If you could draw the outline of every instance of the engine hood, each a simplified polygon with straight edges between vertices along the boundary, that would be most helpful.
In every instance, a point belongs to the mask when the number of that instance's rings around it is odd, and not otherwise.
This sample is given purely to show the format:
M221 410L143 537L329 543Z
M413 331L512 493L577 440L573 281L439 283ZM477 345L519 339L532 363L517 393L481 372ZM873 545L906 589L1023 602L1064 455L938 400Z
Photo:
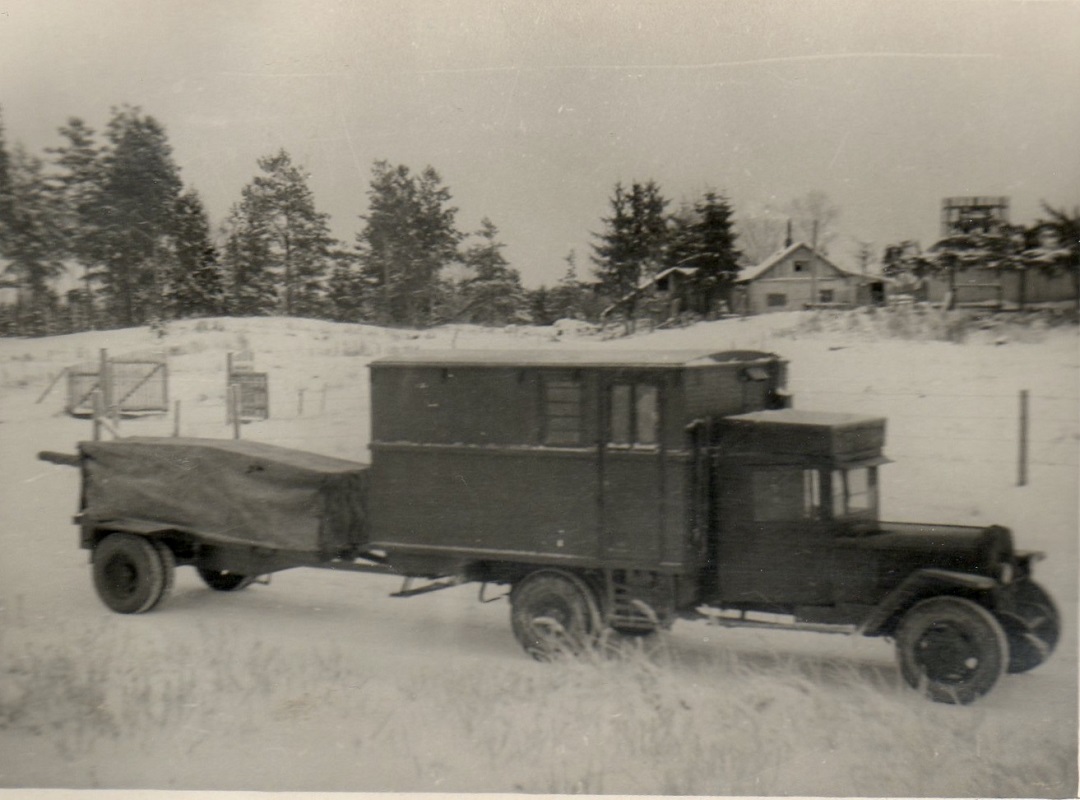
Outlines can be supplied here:
M839 541L841 546L876 553L878 562L884 564L894 562L895 566L908 569L924 567L967 571L996 576L1001 564L1013 560L1012 536L1008 528L994 525L984 527L909 523L880 522L857 527Z

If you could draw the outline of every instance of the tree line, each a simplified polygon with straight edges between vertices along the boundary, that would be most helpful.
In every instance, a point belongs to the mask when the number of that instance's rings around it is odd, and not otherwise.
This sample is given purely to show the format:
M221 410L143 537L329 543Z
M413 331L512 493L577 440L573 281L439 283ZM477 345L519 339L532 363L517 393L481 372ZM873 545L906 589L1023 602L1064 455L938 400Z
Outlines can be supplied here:
M257 159L255 173L216 230L196 189L183 182L163 125L136 106L114 107L102 133L75 117L58 129L60 144L36 156L18 143L8 146L0 108L0 288L14 289L15 304L0 306L0 334L30 335L152 324L189 317L288 315L411 327L457 322L497 325L520 323L549 324L563 317L594 319L612 313L631 320L640 310L641 287L654 275L671 268L681 268L690 286L691 314L706 315L729 302L739 267L759 262L780 247L792 235L827 249L840 211L819 191L796 199L777 214L743 217L737 225L730 200L712 188L674 207L654 180L615 184L594 239L584 275L573 250L565 256L566 272L556 286L527 290L506 256L496 223L484 216L477 231L461 231L451 192L431 165L419 171L383 160L373 162L360 228L350 243L334 238L327 214L319 211L305 171L284 149ZM886 265L891 269L942 270L939 261L902 252ZM1069 242L1075 246L1075 214L1047 208ZM77 286L61 294L55 289L62 275L77 275ZM869 245L861 244L860 259L871 260Z
M15 304L0 307L0 333L26 335L163 323L171 319L223 315L293 315L401 326L423 326L454 321L493 325L524 322L547 324L564 317L597 319L605 309L632 317L639 285L650 275L675 265L692 271L698 313L706 313L727 297L741 261L730 202L713 189L673 210L654 181L616 185L583 276L574 251L566 254L566 272L556 285L526 291L517 270L507 260L497 226L486 216L476 232L460 231L451 192L433 166L414 173L410 167L381 160L373 163L361 228L350 243L334 238L327 214L319 211L303 168L283 149L258 159L255 174L215 231L197 189L183 182L163 125L138 107L115 107L100 134L80 118L70 118L58 131L61 143L39 156L6 141L0 108L0 288L14 289ZM774 220L747 220L748 249L776 249L783 233ZM78 286L60 294L55 288L60 276L75 274ZM815 198L828 223L837 210Z

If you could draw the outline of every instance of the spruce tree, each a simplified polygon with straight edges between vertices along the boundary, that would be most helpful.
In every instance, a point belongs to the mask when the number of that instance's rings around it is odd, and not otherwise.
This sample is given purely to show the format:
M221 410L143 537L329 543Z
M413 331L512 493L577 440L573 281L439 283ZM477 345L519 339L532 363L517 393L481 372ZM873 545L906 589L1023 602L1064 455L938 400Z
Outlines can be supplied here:
M223 313L225 306L225 284L217 249L212 242L208 219L201 200L195 190L188 190L177 199L172 228L173 258L166 275L166 299L169 316L176 318L217 315Z
M173 215L182 188L178 167L174 164L164 128L152 117L133 107L116 108L106 130L109 146L102 157L98 203L91 213L94 230L94 250L104 267L103 276L104 287L115 321L123 325L134 325L160 316Z
M437 172L430 166L415 176L406 165L394 165L382 160L375 162L368 194L369 206L367 214L361 216L366 225L357 236L358 258L373 316L385 324L420 326L433 323L441 285L440 276L444 268L458 260L457 246L462 237L455 226L456 208L449 205L451 196Z
M621 183L617 183L610 201L611 216L603 219L605 227L601 233L593 235L600 241L593 245L593 260L596 275L609 299L617 305L628 320L633 320L637 304L637 292L643 278L655 273L662 263L668 241L668 225L665 210L668 202L662 195L658 186L651 180L645 183L633 182L628 192Z
M8 167L5 219L3 225L2 250L7 262L2 271L3 283L17 289L16 326L19 332L26 334L49 333L49 321L56 297L51 283L64 269L61 257L61 240L56 211L46 185L42 160L30 155L20 146L15 146Z
M287 315L316 316L323 310L326 277L330 269L335 241L329 232L329 215L316 211L313 194L307 185L307 177L283 149L274 154L257 161L260 172L242 191L242 197L230 215L226 261L232 273L233 296L238 313L263 314L277 312Z
M483 324L504 324L523 320L524 293L519 273L510 267L502 252L505 245L498 241L498 229L488 218L484 218L476 235L480 240L467 248L462 257L463 264L471 273L462 286L465 306L458 316L465 321Z

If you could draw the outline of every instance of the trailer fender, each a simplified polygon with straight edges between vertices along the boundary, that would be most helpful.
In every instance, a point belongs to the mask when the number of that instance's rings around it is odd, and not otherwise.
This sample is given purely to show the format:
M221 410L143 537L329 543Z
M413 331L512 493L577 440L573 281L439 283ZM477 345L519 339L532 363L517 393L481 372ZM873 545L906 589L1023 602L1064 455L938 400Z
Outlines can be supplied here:
M120 532L150 537L157 537L178 532L176 526L149 520L129 518L104 519L94 519L79 515L75 520L81 525L81 546L86 549L92 549L100 539L111 533Z
M888 594L882 600L859 626L858 633L867 636L889 635L903 612L919 601L932 596L945 594L974 595L992 591L1000 586L997 580L989 577L934 568L916 570Z

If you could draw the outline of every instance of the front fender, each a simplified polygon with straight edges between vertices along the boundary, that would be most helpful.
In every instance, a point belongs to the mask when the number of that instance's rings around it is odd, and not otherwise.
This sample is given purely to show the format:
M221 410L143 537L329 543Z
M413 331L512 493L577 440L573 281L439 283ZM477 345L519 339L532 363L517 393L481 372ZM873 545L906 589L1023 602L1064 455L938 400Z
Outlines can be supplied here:
M872 612L859 626L858 633L867 636L888 635L892 630L894 622L904 611L915 603L930 596L945 594L964 594L990 592L1000 587L999 582L991 577L934 568L924 568L912 573L878 603Z

